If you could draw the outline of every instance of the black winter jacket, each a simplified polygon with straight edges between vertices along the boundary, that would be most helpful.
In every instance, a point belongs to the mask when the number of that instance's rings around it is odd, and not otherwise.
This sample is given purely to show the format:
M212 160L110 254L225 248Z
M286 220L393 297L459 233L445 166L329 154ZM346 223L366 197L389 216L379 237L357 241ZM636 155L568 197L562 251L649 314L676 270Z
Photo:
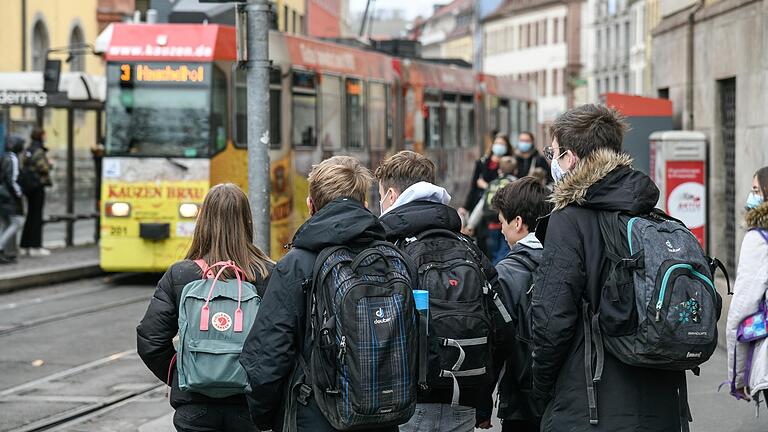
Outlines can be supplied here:
M538 151L534 151L531 155L526 156L519 152L515 154L515 156L517 163L517 176L520 178L527 176L531 173L531 167L533 164L536 168L540 168L544 170L547 176L547 182L550 183L553 181L551 176L550 167L545 157L541 155Z
M251 391L247 397L252 418L260 429L282 430L283 412L286 400L286 390L298 366L299 332L303 332L306 321L306 284L311 281L313 269L318 253L328 246L366 244L376 240L384 240L384 231L376 216L372 214L357 201L345 198L339 198L326 205L299 228L293 239L291 250L279 261L273 272L258 315L245 344L240 360L248 375ZM297 427L299 432L325 432L334 430L325 419L311 397L308 406L297 404ZM306 360L310 352L309 335L305 334L302 352Z
M500 296L512 320L511 332L514 336L506 340L499 354L500 360L496 365L499 370L505 365L503 374L500 378L498 389L499 396L498 417L505 420L523 420L534 421L541 417L543 410L540 403L534 400L531 394L532 388L530 365L531 361L530 329L526 320L525 297L533 282L533 272L518 259L526 260L535 269L542 260L543 249L535 249L518 243L510 251L507 256L496 265L501 289Z
M447 205L426 201L414 201L391 210L381 217L381 222L386 232L387 240L394 242L413 236L430 229L446 229L458 233L461 228L461 221L457 211ZM493 387L483 391L473 390L460 391L460 405L477 408L478 422L491 418L492 398ZM452 399L452 390L438 390L425 391L419 390L418 403L437 403L450 404ZM476 253L483 258L481 263L483 270L494 290L498 288L498 282L497 273L490 260L476 248Z
M608 269L597 216L598 211L622 211L634 214L648 214L657 203L659 192L648 176L631 168L631 157L602 149L585 159L556 186L553 198L556 210L537 226L537 237L544 243L544 257L538 271L532 300L533 360L534 392L544 398L553 398L542 420L542 431L672 432L681 430L681 401L678 393L685 381L684 372L639 368L624 364L605 351L603 380L596 385L598 425L590 425L585 366L585 337L581 315L583 302L589 302L593 311L597 309L603 284L607 278Z
M183 260L172 265L161 278L144 316L137 328L137 349L139 355L147 366L157 378L166 383L170 375L172 381L170 399L171 405L175 408L183 404L240 404L245 405L246 401L244 395L238 395L226 398L212 398L198 393L181 391L178 385L178 375L175 364L171 370L171 361L176 352L172 341L178 332L178 314L180 297L183 289L188 283L202 278L202 272L200 268L193 260ZM267 280L253 281L259 295L264 296Z

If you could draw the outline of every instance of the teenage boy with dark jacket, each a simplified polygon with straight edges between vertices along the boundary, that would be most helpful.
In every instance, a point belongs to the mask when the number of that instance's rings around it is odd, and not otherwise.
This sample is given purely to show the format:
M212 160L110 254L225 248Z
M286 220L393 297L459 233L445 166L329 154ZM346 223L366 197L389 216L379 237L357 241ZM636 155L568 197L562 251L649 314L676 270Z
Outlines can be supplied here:
M553 195L554 211L537 225L536 234L544 245L543 259L538 271L531 304L533 353L533 381L536 397L552 399L542 419L542 432L574 431L579 432L665 432L680 431L687 418L687 404L684 394L685 372L629 366L605 350L602 380L594 386L596 409L590 414L587 395L587 376L590 371L585 365L585 335L582 317L584 301L594 310L598 306L607 272L605 249L597 214L603 211L649 214L658 202L659 190L646 174L632 169L632 159L621 151L626 124L616 112L599 105L584 105L563 113L551 127L553 142L545 153L552 161L552 173L556 183Z
M311 217L297 230L288 253L277 264L271 276L259 313L243 348L240 361L247 374L251 389L247 396L252 419L260 430L283 430L284 411L288 398L293 398L292 405L296 407L295 418L288 418L292 432L329 432L334 430L325 418L311 394L306 400L307 404L296 403L296 395L288 389L296 377L299 355L308 361L311 350L310 335L303 331L306 320L306 293L304 288L311 278L318 253L328 246L365 244L385 239L384 230L377 217L367 210L366 194L372 182L370 171L354 158L346 156L336 156L315 165L309 175L309 195L307 202ZM304 342L299 341L299 334L304 334ZM396 427L382 430L394 431Z
M410 238L430 229L444 229L459 234L461 229L461 220L456 210L448 206L451 197L444 188L435 185L435 164L426 157L412 151L401 151L384 161L376 170L375 174L379 184L382 214L380 218L388 240L393 242ZM401 426L400 430L406 432L441 430L445 432L458 432L473 431L475 427L489 428L492 411L492 396L493 386L489 384L488 388L461 389L459 406L452 406L452 390L433 390L419 391L416 413L409 423ZM483 270L492 287L497 288L496 272L488 258L475 248L477 256L481 257Z
M529 292L533 287L533 273L542 259L543 247L534 234L538 219L548 214L553 206L548 202L549 190L535 177L524 177L501 188L492 198L492 207L498 210L502 233L510 248L510 252L496 265L501 289L499 293L511 319L514 337L510 337L499 352L499 360L495 366L502 373L499 378L498 391L498 416L502 421L502 432L538 432L542 410L539 402L531 398L532 382L530 368L531 360L530 329L526 320Z

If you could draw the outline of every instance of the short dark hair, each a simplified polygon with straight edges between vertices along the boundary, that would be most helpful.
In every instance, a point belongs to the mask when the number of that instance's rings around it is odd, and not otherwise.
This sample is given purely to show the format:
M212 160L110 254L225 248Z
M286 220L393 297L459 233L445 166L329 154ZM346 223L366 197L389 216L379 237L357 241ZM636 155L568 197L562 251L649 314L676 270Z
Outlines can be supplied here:
M548 200L549 194L549 190L541 184L540 180L530 176L527 176L510 183L498 190L492 199L491 205L503 215L505 220L510 221L519 216L520 216L524 224L528 226L529 230L535 230L538 219L548 214L552 211L553 205Z
M584 158L601 149L609 149L618 153L622 151L623 138L628 126L623 116L615 110L602 105L586 104L567 111L559 116L551 126L550 131L557 141L561 149L573 151L579 158Z
M400 193L416 183L423 182L435 183L436 179L436 167L433 161L426 157L413 151L403 150L384 160L375 171L374 175L381 185L383 189L394 188Z
M521 135L528 135L531 140L531 144L535 144L535 137L533 133L529 131L521 131L518 136Z

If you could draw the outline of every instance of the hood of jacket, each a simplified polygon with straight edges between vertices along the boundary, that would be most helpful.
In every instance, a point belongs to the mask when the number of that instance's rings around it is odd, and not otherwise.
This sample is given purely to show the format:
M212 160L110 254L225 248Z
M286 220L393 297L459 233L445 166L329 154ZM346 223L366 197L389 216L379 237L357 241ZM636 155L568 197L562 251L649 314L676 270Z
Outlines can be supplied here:
M325 206L306 221L297 231L292 242L292 246L318 252L326 247L353 244L357 243L364 244L374 241L381 241L385 240L384 229L376 216L363 206L360 202L350 198L337 198Z
M401 238L411 237L429 229L446 229L455 232L461 231L461 219L456 210L444 204L427 201L414 201L396 208L381 216L380 220L385 229L387 238L391 240Z
M765 202L753 209L748 211L745 216L745 224L747 229L761 228L762 229L768 229L768 202Z
M649 213L656 206L659 196L659 190L647 175L632 168L632 160L629 155L612 151L607 149L601 149L586 158L568 173L564 179L556 185L551 200L555 206L554 210L561 210L572 204L596 210L611 211L621 211L637 214Z
M445 189L428 182L422 182L424 181L413 184L401 193L391 207L389 207L386 211L382 211L382 216L395 209L409 203L416 201L426 201L444 204L446 205L450 202L451 197Z

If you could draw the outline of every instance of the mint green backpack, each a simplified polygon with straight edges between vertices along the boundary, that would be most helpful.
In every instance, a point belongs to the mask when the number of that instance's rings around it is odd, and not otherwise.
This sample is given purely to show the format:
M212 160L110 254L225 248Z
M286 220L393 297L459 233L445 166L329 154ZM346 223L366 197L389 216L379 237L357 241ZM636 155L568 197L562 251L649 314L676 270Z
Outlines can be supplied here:
M178 324L180 336L176 359L179 386L182 391L191 391L215 398L221 398L244 393L248 383L246 373L238 361L243 345L257 314L261 300L254 285L244 280L244 272L231 261L219 262L208 267L202 259L196 261L203 271L203 279L188 283L183 289L180 300ZM222 280L221 275L227 269L233 269L236 279ZM215 275L213 269L219 267Z

